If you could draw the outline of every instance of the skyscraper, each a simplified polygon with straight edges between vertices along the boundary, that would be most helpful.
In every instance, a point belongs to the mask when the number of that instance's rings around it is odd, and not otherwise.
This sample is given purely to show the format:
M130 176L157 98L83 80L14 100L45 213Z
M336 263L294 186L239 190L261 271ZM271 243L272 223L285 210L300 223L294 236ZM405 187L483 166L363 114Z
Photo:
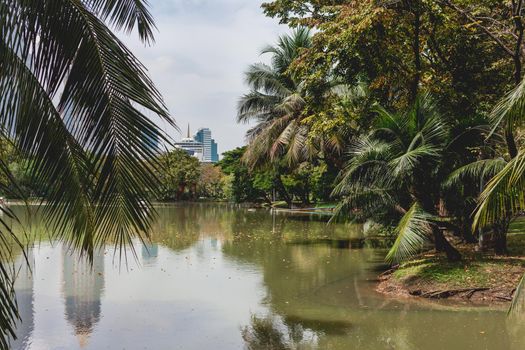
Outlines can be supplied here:
M207 128L200 128L197 132L194 137L195 140L203 145L203 157L202 161L205 162L212 162L212 145L211 130Z
M208 128L200 128L194 136L190 138L190 127L188 123L188 128L186 137L181 140L181 141L174 144L176 147L184 150L190 155L194 156L199 159L200 162L210 162L214 163L219 161L218 146L214 139L211 138L211 130Z
M213 138L211 141L211 160L214 164L215 163L219 161L218 149L218 145Z
M195 157L201 162L205 161L204 158L204 153L203 144L195 139L190 137L190 126L188 123L187 136L180 141L174 144L176 147L185 151L190 155Z

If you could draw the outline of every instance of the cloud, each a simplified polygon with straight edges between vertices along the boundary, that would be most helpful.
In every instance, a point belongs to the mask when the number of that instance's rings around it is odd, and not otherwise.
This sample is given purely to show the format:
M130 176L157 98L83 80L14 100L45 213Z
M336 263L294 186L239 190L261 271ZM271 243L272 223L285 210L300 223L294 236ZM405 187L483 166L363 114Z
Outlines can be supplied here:
M259 57L260 49L270 43L275 42L278 36L286 31L286 27L278 25L277 21L264 16L260 7L261 0L151 0L151 9L157 23L156 43L151 47L145 47L134 35L130 37L122 37L124 41L148 69L153 80L164 97L170 111L182 130L186 130L186 126L189 121L194 132L198 127L210 127L212 134L219 144L219 153L244 144L244 135L249 126L235 123L237 99L247 90L243 82L242 73L249 64L266 59ZM170 134L177 140L181 136L173 130Z

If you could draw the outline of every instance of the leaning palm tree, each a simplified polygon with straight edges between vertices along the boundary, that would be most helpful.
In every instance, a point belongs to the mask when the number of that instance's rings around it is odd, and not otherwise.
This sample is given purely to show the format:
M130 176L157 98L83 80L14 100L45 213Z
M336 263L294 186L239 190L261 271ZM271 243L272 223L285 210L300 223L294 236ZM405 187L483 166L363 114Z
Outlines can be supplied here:
M378 117L371 133L355 140L349 150L350 161L342 172L333 194L342 198L339 210L344 208L360 210L365 217L376 217L393 218L396 223L396 241L386 257L389 262L398 262L411 257L421 249L425 243L433 239L436 249L444 251L450 260L460 259L460 254L447 240L438 226L438 219L436 210L440 194L440 183L438 170L449 138L449 128L437 110L434 101L426 94L417 98L414 104L409 110L399 113L391 113L380 107L376 107Z
M24 158L31 159L29 171L32 181L47 184L41 209L54 237L90 256L94 249L110 241L121 248L135 237L145 238L152 223L153 212L147 194L158 192L158 181L155 174L160 165L155 161L157 153L157 140L167 138L161 131L144 113L152 113L171 123L165 104L140 63L115 35L111 29L128 32L137 28L141 40L146 43L153 42L154 23L144 0L5 0L0 5L0 138L9 140ZM10 249L8 235L17 241L7 222L0 219L0 251L4 252L0 259L0 348L8 348L8 336L14 336L13 323L17 310L13 297L12 279L7 262ZM11 183L14 179L6 164L0 161L0 171ZM10 217L16 218L9 209L1 209ZM2 189L9 192L18 187L11 185Z
M307 158L308 154L307 139L307 128L302 122L302 113L306 103L306 93L303 82L289 70L294 60L298 58L302 49L311 47L311 34L309 29L301 27L293 31L291 35L284 35L280 37L276 45L265 48L261 54L272 54L271 64L258 63L250 66L245 75L245 80L251 91L240 99L238 106L238 113L237 120L244 123L255 122L255 126L247 132L248 147L244 157L249 166L257 166L277 159L284 158L290 163L297 163Z

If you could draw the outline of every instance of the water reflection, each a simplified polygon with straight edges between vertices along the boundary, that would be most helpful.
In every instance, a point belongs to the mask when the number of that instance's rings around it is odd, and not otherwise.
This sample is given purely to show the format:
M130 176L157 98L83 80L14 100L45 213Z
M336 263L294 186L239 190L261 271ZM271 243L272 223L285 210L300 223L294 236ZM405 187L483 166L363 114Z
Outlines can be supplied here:
M65 318L73 328L81 348L86 346L95 326L99 322L101 315L101 300L104 288L104 255L103 251L97 250L94 252L92 265L85 255L80 257L64 246L62 247L63 293L65 308Z
M348 224L327 225L323 222L308 221L266 211L249 212L232 206L199 204L160 207L151 242L142 245L136 241L137 261L130 261L124 270L114 261L111 247L95 254L93 270L85 259L80 259L61 246L43 243L33 251L35 265L34 275L20 274L17 285L23 321L17 330L20 337L13 349L243 349L431 349L521 349L525 337L521 322L509 322L503 310L492 311L485 308L454 310L446 305L430 305L385 298L374 291L377 266L381 263L384 252L370 248L354 249L364 234L359 226Z
M16 292L16 300L18 307L20 319L16 323L17 339L10 339L11 349L23 349L29 346L34 326L33 307L34 275L33 277L32 271L34 268L34 259L31 249L27 254L27 259L20 253L16 259L15 258L14 269L16 275L14 285Z

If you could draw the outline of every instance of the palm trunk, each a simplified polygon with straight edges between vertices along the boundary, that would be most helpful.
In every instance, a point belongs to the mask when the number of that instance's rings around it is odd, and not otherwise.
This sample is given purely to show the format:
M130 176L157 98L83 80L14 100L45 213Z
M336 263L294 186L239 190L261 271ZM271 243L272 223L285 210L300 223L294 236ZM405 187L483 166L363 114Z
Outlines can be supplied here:
M277 175L275 181L276 179L276 186L278 191L283 197L289 208L293 207L292 206L292 199L286 190L284 184L282 183L281 176L279 175Z
M458 250L450 244L442 232L437 226L433 226L432 230L433 234L435 247L436 251L440 252L444 252L446 255L448 260L452 262L460 261L462 257Z
M493 233L494 251L496 255L508 255L507 242L507 233L509 224L507 223L507 219L503 222L497 223L493 225Z

